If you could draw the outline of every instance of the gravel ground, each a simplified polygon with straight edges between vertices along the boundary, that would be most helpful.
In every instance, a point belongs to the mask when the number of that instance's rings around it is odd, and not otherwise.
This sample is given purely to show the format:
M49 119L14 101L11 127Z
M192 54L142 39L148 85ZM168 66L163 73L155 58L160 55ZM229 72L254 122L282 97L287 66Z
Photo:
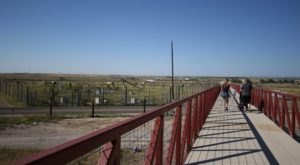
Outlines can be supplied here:
M29 148L46 149L63 143L72 139L77 138L91 132L108 126L114 123L119 122L128 118L129 117L117 117L115 118L95 118L73 119L68 119L62 120L56 123L36 123L33 125L17 125L1 130L0 131L0 148Z

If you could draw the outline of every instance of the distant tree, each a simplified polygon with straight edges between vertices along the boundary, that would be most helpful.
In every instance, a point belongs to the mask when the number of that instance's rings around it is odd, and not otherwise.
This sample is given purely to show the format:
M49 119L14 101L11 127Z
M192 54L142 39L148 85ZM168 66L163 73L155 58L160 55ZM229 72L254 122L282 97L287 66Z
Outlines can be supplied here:
M275 83L277 82L272 79L269 79L265 82L268 83Z
M267 82L263 79L260 79L260 83L262 83L262 84Z
M243 82L239 79L232 79L231 82L234 83L241 83Z
M285 83L289 83L289 81L285 79L281 82Z

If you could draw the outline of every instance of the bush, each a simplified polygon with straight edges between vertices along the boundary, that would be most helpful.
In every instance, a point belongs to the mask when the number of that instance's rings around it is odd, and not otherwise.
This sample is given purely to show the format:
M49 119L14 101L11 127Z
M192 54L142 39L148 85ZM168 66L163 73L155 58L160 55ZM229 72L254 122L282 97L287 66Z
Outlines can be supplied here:
M241 83L243 82L239 79L232 79L231 82L234 83Z

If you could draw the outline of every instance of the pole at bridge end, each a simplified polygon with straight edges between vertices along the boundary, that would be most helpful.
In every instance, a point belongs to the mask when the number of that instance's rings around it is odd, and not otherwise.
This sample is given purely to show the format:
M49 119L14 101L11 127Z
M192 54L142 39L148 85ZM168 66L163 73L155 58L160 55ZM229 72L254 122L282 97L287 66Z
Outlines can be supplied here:
M56 82L54 81L51 82L52 86L52 94L50 95L52 95L50 99L50 111L49 114L51 120L52 118L52 110L55 99L54 89Z
M172 91L171 89L172 100L174 100L174 68L173 53L173 41L171 41L171 56L172 70L172 89L171 87Z

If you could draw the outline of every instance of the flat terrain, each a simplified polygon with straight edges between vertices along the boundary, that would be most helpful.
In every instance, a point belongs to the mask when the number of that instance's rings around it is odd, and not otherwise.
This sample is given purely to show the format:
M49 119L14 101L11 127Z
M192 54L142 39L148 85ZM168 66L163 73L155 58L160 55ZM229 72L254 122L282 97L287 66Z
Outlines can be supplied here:
M56 123L37 123L34 125L26 125L22 124L13 126L2 130L0 130L0 148L27 148L46 149L53 146L60 144L72 139L77 138L91 132L108 126L126 119L129 117L116 117L114 118L94 118L72 119L66 119L59 121Z

